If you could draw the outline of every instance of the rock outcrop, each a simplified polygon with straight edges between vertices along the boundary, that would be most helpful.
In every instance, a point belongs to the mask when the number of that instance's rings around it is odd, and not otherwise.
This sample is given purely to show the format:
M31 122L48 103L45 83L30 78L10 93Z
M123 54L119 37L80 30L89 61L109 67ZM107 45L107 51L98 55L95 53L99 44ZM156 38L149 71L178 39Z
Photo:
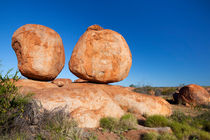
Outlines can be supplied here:
M109 83L121 81L127 77L131 67L132 62L132 58L130 50L123 36L116 32L108 29L104 29L97 25L93 25L88 27L87 31L82 35L74 48L71 58L69 62L69 67L70 71L78 77L85 80L98 83Z
M12 38L12 46L16 54L18 61L18 67L22 75L30 79L46 81L52 80L56 78L59 73L60 73L64 66L65 60L64 48L63 45L62 40L58 33L51 29L47 27L41 25L31 24L26 24L15 31Z
M40 101L42 105L45 109L50 110L54 109L58 107L66 107L71 116L77 121L80 127L84 127L93 128L99 126L99 120L103 117L107 117L107 116L119 118L120 117L127 112L131 112L135 114L146 114L151 115L156 114L167 115L165 116L171 115L171 111L170 104L163 99L159 97L151 96L143 94L135 93L124 87L119 86L115 86L103 84L83 83L72 83L68 86L59 87L53 83L47 82L42 82L24 79L21 79L14 84L20 88L20 93L25 94L30 92L34 93L33 99Z
M192 84L185 86L180 89L179 93L175 93L173 97L174 97L175 102L182 103L188 105L206 105L210 103L210 95L205 88L202 87L198 85Z

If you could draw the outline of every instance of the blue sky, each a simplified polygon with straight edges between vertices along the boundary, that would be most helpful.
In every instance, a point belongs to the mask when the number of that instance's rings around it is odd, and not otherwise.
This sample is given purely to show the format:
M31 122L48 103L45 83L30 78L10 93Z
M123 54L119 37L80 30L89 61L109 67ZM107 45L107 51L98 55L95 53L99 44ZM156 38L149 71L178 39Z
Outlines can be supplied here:
M89 25L98 24L105 28L114 30L122 34L126 40L130 48L132 54L133 62L129 75L126 79L115 84L127 86L131 84L159 86L176 86L183 83L188 84L193 83L201 85L210 85L210 0L126 0L79 0L75 1L67 0L54 0L46 1L48 0L6 1L0 1L0 44L1 52L0 59L2 64L1 69L6 72L9 68L17 69L17 61L16 56L11 46L11 41L12 35L16 29L25 24L39 24L47 26L59 33L62 38L65 50L66 58L66 63L64 68L58 77L74 79L78 79L68 70L68 63L73 49L80 36L84 33Z

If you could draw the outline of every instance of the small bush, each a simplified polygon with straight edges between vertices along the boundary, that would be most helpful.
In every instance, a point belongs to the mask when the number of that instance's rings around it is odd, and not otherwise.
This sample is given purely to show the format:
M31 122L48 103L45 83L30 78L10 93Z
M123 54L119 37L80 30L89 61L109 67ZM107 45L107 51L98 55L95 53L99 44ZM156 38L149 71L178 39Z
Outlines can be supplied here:
M161 134L156 133L152 132L148 133L147 133L143 135L142 140L177 140L177 138L172 134L167 133Z
M181 123L188 123L192 121L192 117L186 115L182 112L178 111L177 111L173 112L173 113L169 118L174 121Z
M175 136L172 134L171 134L166 133L162 134L158 136L158 140L177 140L176 136Z
M0 73L0 132L3 133L9 133L9 132L14 126L14 119L18 116L22 115L24 113L24 109L25 107L29 102L31 98L31 94L25 96L18 93L18 89L15 85L14 82L15 82L19 79L17 75L19 73L17 72L13 75L12 76L10 75L9 74L11 70L10 70L5 74L7 75L3 76Z
M72 139L79 140L83 138L84 140L84 136L85 134L82 129L77 126L77 122L72 119L70 119L69 113L66 113L65 108L57 108L49 112L46 109L42 115L41 120L39 120L38 127L41 131L37 130L36 133L38 138L39 137L43 139Z
M105 128L103 129L108 130L112 132L112 131L116 132L118 128L117 129L118 125L118 121L119 122L116 118L110 117L104 117L106 118L102 118L100 121L100 127Z
M174 114L168 118L168 119L162 116L157 115L151 116L148 117L145 123L146 126L153 127L158 127L169 126L172 130L177 139L196 139L201 140L210 139L210 135L205 129L209 130L208 129L209 125L207 121L209 120L208 113L206 112L196 117L193 117L187 116L182 113L178 112L174 112ZM175 137L171 135L170 137L169 134L164 134L166 135L161 135L157 137L157 140L161 139L162 140L172 138L170 139L175 139Z
M210 140L210 134L207 132L203 131L199 131L198 130L197 135L199 139L200 140Z
M109 131L112 132L119 133L129 130L136 129L136 127L138 123L136 117L132 114L129 113L124 115L119 119L114 118L110 117L106 117L101 119L100 122L100 127L104 128L104 129Z
M151 127L162 127L167 126L168 122L168 119L166 117L159 115L152 115L154 116L150 116L146 119L145 124L146 126Z
M196 128L202 129L202 130L210 132L210 116L209 118L210 114L210 111L205 111L205 112L193 118L193 121L189 124L192 126Z
M176 87L171 87L169 88L164 88L162 92L162 95L171 95L176 92Z
M147 133L142 136L142 140L157 140L159 134L158 133L150 132L152 133Z
M188 125L186 124L182 124L175 121L173 121L169 123L169 128L170 126L172 130L178 139L188 138L188 136L192 133L193 133L194 130Z
M136 129L137 123L138 125L137 119L134 115L129 113L130 114L126 114L121 117L119 122L119 126L118 126L122 131L133 130L131 129Z
M153 87L148 85L140 87L139 87L133 90L136 92L145 94L149 94L149 92L153 90Z

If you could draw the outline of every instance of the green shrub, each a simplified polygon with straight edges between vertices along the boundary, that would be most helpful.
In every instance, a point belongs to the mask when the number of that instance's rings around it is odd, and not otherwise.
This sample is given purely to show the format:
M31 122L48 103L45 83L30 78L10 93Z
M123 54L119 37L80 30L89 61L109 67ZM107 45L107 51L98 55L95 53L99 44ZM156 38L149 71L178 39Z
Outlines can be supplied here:
M137 123L138 125L137 119L133 114L129 113L124 115L120 118L120 120L118 126L121 130L121 131L125 131L129 130L136 129Z
M172 134L167 133L161 134L156 133L152 132L148 133L147 133L143 135L142 140L177 140L177 138Z
M115 118L111 117L107 117L100 119L100 127L105 128L103 129L108 130L112 132L112 131L116 132L118 128L118 126L119 120Z
M0 137L1 140L27 140L31 139L31 135L30 135L26 133L20 133L16 132L18 133L7 134L3 136ZM39 139L36 139L36 140L40 140ZM44 139L40 139L41 140L42 140Z
M129 86L129 87L133 87L136 88L137 86L133 84L132 84L130 85Z
M106 117L101 119L100 122L100 127L104 128L104 129L109 131L112 132L118 133L118 134L122 132L134 129L136 129L137 123L138 125L137 119L134 115L129 113L130 114L126 114L124 115L119 119L118 119L111 117Z
M201 140L210 139L210 135L208 132L202 131L204 130L208 130L209 124L208 122L209 118L207 114L209 114L206 112L196 117L193 117L187 116L182 113L178 112L174 112L173 115L168 118L168 119L162 116L158 115L149 116L145 122L145 125L151 127L159 127L168 126L172 129L173 133L175 136L169 134L159 135L157 138L157 140L162 140L171 138L172 140L177 138L178 139L197 139Z
M169 88L164 88L162 92L162 95L171 95L176 92L176 87L171 87Z
M19 79L17 75L18 73L17 71L13 76L9 75L9 74L11 70L7 72L5 76L2 76L0 73L0 132L2 133L6 133L10 131L13 126L14 128L14 119L18 116L24 113L24 108L29 102L31 98L31 94L25 96L18 93L18 89L15 85L14 82L18 80Z
M144 85L144 86L136 88L135 90L134 88L134 91L139 93L148 94L152 89L153 91L153 87L148 85Z
M157 140L159 135L158 133L150 132L151 133L147 133L143 135L142 140Z
M152 115L154 116L150 116L146 119L145 124L146 126L151 127L162 127L167 126L168 122L168 119L166 117L159 115Z
M173 112L173 114L168 118L170 119L177 122L182 123L188 123L192 122L192 117L186 115L182 112L178 111L177 111Z
M169 123L169 128L170 126L172 130L178 139L188 138L189 135L194 132L194 128L193 130L189 125L185 124L182 124L178 122L174 121L173 121Z
M202 131L197 131L197 133L199 140L210 140L210 134L208 132Z
M158 140L177 140L176 136L172 135L174 134L165 133L163 134L162 134L158 136Z

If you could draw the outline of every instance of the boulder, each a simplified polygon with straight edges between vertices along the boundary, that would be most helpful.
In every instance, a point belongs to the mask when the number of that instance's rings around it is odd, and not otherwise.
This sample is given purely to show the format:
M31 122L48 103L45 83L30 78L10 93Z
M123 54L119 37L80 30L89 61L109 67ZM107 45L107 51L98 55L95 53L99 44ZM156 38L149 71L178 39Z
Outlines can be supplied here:
M130 50L123 36L116 32L108 29L104 29L98 25L91 25L86 31L80 38L75 47L71 56L69 63L69 67L70 71L78 77L85 80L98 83L109 83L121 81L127 77L131 67L132 62L132 58Z
M65 79L59 78L54 80L51 82L59 87L67 87L67 88L71 85L72 81L69 79Z
M188 105L188 104L191 105L208 105L210 102L210 95L205 88L202 87L198 85L192 84L185 86L180 89L179 93L175 93L173 97L174 97L175 102L182 103Z
M210 88L206 88L206 89L210 94Z
M143 94L136 93L131 91L126 88L119 86L108 85L104 84L82 83L72 83L66 88L60 88L56 85L48 82L42 82L25 79L21 79L14 84L19 87L20 87L19 91L23 94L27 94L30 92L34 93L33 98L36 100L40 101L43 107L48 110L52 110L59 107L66 107L71 116L77 121L80 127L94 128L99 126L99 120L104 117L112 117L119 118L127 112L131 112L135 114L146 114L151 115L155 114L166 115L166 116L171 115L171 108L169 103L163 99L159 97L151 96Z
M16 54L18 61L18 67L22 75L30 79L46 81L49 81L55 79L59 73L60 73L64 66L65 60L64 48L63 45L62 40L58 33L51 29L47 27L41 25L31 24L27 24L23 26L16 30L12 37L12 46Z

